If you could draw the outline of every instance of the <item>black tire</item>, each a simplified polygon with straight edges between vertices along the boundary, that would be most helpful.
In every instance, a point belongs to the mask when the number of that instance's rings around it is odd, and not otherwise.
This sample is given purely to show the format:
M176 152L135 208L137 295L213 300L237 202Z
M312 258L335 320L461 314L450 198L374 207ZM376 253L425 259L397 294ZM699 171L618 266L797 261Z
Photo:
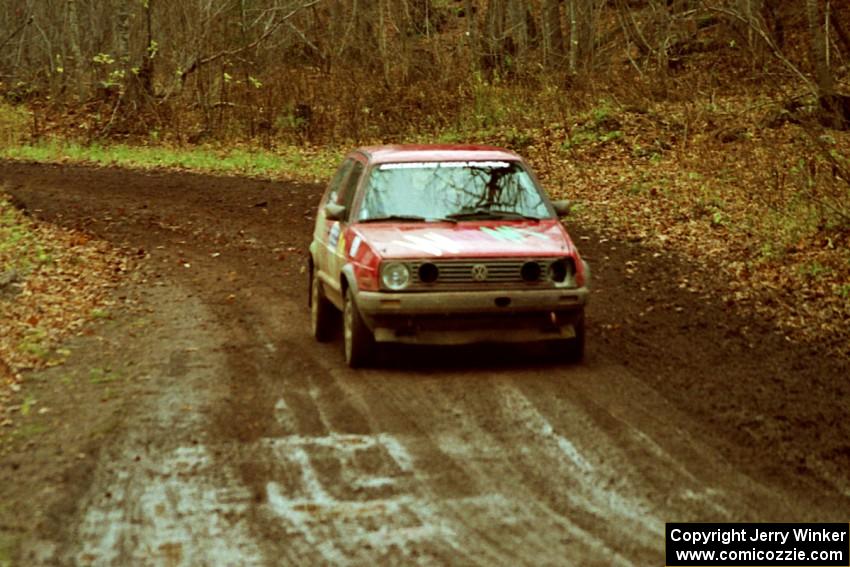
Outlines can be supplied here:
M310 290L311 328L312 333L315 339L320 342L327 342L333 339L334 334L333 317L333 306L324 295L318 273L315 269L310 269Z
M585 353L585 317L583 308L574 323L575 337L566 341L566 360L574 364L578 364L584 361Z
M564 360L572 364L578 364L583 362L585 354L585 318L583 309L577 316L574 322L575 337L570 339L563 339L552 341L549 345L549 353L560 360Z
M375 343L373 334L366 325L357 307L352 291L348 289L345 293L343 315L343 343L345 359L348 366L352 368L358 368L367 366L373 361L375 349Z

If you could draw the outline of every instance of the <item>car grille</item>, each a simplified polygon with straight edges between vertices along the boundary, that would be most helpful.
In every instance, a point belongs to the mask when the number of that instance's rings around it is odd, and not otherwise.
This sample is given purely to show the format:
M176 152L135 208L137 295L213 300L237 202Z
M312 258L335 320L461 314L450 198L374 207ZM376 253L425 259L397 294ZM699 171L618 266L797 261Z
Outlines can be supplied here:
M485 289L489 287L551 287L552 282L548 275L549 266L558 258L521 258L519 259L487 259L454 261L450 260L425 262L421 261L408 263L411 273L411 289ZM527 262L536 262L539 266L539 278L533 281L528 281L523 278L522 269ZM435 281L422 281L420 269L425 264L431 264L436 267L438 276Z

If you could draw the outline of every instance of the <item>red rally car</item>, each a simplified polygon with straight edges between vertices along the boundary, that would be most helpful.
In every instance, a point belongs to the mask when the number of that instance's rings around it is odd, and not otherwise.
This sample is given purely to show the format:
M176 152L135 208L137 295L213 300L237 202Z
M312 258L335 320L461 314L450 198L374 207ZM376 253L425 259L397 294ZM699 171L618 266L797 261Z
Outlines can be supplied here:
M334 336L335 310L342 312L345 360L352 368L368 364L380 343L459 344L478 342L557 341L568 358L576 362L583 358L585 337L584 308L588 297L589 270L558 218L567 212L567 201L550 202L522 158L513 152L486 146L434 145L363 147L350 153L336 172L320 202L310 252L310 298L312 333L321 342Z

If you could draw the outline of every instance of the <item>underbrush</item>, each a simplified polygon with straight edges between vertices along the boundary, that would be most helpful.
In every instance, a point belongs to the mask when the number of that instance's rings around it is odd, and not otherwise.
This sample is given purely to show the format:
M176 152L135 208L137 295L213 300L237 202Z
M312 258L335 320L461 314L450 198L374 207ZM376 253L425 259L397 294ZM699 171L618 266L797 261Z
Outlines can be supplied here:
M0 158L28 161L61 163L65 162L150 169L156 168L175 169L211 173L268 177L283 176L305 180L316 181L328 177L337 165L338 154L330 149L289 146L270 151L256 148L239 147L235 148L207 146L201 147L173 147L165 145L147 146L137 146L125 144L86 144L54 138L31 144L0 148Z
M13 147L23 142L27 134L27 127L30 119L29 114L25 109L19 106L13 106L0 100L0 149L9 147Z
M328 178L344 151L359 143L434 142L488 143L508 147L528 157L550 194L581 201L574 219L617 237L646 243L662 253L688 257L714 279L721 278L728 304L750 308L773 320L789 336L825 343L842 355L850 348L850 134L772 119L778 102L767 97L732 95L683 102L627 103L612 95L563 101L562 91L542 85L534 96L528 90L479 78L464 96L473 101L448 119L437 117L418 131L391 135L374 135L318 147L279 141L264 149L243 141L237 146L197 146L161 143L135 146L125 144L93 145L57 140L0 149L0 157L41 161L66 161L149 168L162 167L208 172L315 181ZM699 293L701 277L682 285Z
M2 281L7 282L4 286L9 286L12 280L26 277L36 266L49 265L52 261L51 248L40 240L34 231L30 222L5 199L0 199L0 274L3 274Z
M700 267L707 279L722 282L724 299L731 307L752 309L773 320L787 336L825 345L838 356L850 355L850 187L848 171L844 166L850 153L850 133L824 132L788 123L775 128L764 127L760 113L745 113L753 101L726 100L724 110L664 105L637 111L607 106L578 116L554 130L554 140L528 148L528 153L552 194L582 200L579 219L615 236L645 243L663 254L684 255ZM705 292L700 276L680 284L696 293Z

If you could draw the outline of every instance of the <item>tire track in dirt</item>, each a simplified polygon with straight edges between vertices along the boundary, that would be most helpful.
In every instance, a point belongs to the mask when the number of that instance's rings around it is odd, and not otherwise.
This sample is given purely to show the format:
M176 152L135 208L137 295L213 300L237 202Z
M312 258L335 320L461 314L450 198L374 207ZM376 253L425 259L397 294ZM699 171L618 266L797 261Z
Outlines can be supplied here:
M196 565L203 564L262 565L267 563L259 547L250 536L243 516L250 502L250 493L237 481L234 469L216 462L213 454L220 449L207 432L204 414L217 397L214 375L224 364L216 352L217 346L213 320L199 300L188 297L180 287L168 285L156 288L152 302L163 309L172 309L179 305L184 316L181 321L165 320L155 314L149 328L156 330L155 336L146 336L136 345L143 375L148 375L161 386L159 395L150 399L131 416L127 434L115 445L102 451L91 490L79 507L82 513L62 563L98 566L140 564Z
M415 553L424 561L464 556L457 542L433 537L442 534L453 540L452 534L442 532L418 490L409 487L413 464L411 456L396 434L373 433L364 416L324 368L312 368L310 364L302 361L302 366L311 368L297 376L279 376L281 398L275 405L279 422L287 434L263 438L253 459L264 461L262 480L250 479L256 490L264 482L266 513L287 525L286 530L301 536L302 559L318 548L324 561L357 563L366 561L369 555L402 557L405 552ZM294 414L280 414L295 403L286 394L299 387L306 390L311 413L319 416L319 426L305 430L293 426L299 421ZM433 538L422 549L404 550L412 542L416 545L427 537ZM289 340L305 340L300 332L294 338L284 337L275 342L286 346ZM299 357L292 349L284 348L290 356L290 364ZM290 539L288 545L300 545ZM297 403L305 405L303 396Z
M497 564L521 563L524 557L534 557L543 561L560 562L565 556L588 562L593 557L606 562L626 559L611 551L592 534L575 523L574 518L558 513L529 483L530 477L524 469L523 460L529 460L532 467L539 467L542 460L526 453L517 445L509 447L499 443L493 422L489 417L497 413L504 400L497 400L485 410L485 418L480 422L481 408L465 406L442 391L430 392L428 407L417 407L413 413L401 382L394 381L388 392L376 392L376 399L387 398L396 402L400 414L415 416L421 435L410 440L414 451L422 436L433 436L444 458L458 464L470 478L477 494L486 496L490 502L502 504L478 509L454 506L451 501L441 501L440 487L435 487L434 500L450 520L456 523L459 531L477 533L484 526L498 534L502 547ZM441 380L456 387L460 381L475 380L485 390L492 385L498 387L499 379L467 374L443 376ZM486 543L493 540L492 535L484 540L484 545L466 539L468 545L477 553L487 553ZM554 475L549 479L554 491L566 490L562 477ZM390 411L382 409L381 415L393 415ZM422 482L428 484L430 479L423 475ZM411 377L401 376L402 381Z

